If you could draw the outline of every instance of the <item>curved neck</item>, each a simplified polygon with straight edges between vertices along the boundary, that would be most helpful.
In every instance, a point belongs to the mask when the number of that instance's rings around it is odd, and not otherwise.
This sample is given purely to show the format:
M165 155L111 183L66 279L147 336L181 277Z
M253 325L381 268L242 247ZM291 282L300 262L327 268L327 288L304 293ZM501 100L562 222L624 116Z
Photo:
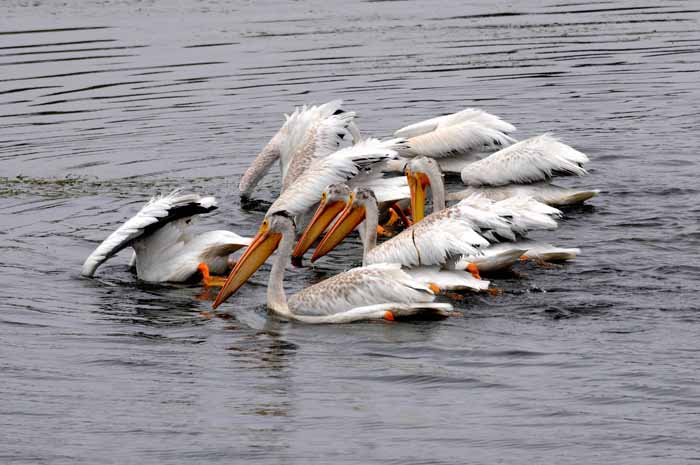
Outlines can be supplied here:
M433 212L441 211L446 208L445 191L444 182L442 176L442 174L439 169L434 170L430 169L425 171L429 180L431 189L433 205Z
M284 276L285 268L290 259L295 243L295 237L293 225L282 233L282 238L272 265L267 292L267 304L269 308L279 313L287 316L291 315L287 302L286 295L284 289Z
M365 211L364 230L364 234L361 238L363 243L363 266L366 266L366 260L369 253L376 245L377 239L378 215L378 206L376 201L369 201L364 203Z
M256 157L250 167L246 170L239 183L239 190L242 196L249 196L257 185L267 172L273 163L280 158L280 153L279 138L277 134L262 150Z

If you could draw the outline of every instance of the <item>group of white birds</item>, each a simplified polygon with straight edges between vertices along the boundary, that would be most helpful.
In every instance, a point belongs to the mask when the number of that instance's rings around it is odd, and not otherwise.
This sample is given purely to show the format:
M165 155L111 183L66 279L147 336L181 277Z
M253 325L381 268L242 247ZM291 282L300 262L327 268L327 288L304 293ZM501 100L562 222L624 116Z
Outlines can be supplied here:
M237 291L276 250L267 288L267 307L282 318L310 323L343 323L361 320L447 317L454 308L448 302L436 302L436 294L488 290L490 283L480 275L509 269L517 261L527 259L558 261L573 259L580 250L559 248L525 239L529 230L556 228L561 212L555 207L582 203L598 194L598 190L576 190L554 185L550 180L557 175L586 175L587 156L547 134L519 141L513 138L514 126L494 115L472 108L419 122L395 131L393 139L362 138L355 122L356 112L342 110L342 101L335 100L322 105L297 107L259 154L240 180L240 196L249 198L272 165L279 161L281 193L267 211L257 234L252 240L228 231L212 231L194 236L190 226L195 215L216 210L216 199L179 191L152 198L141 210L103 241L84 262L82 274L91 277L102 263L127 246L135 249L131 262L139 279L154 282L181 282L202 274L206 286L222 285L212 307L216 308ZM363 243L362 266L350 269L287 297L283 287L285 270L291 263L300 267L305 253L326 233L311 256L312 262L327 254L356 229ZM444 174L459 174L466 188L457 192L445 193ZM432 214L425 215L428 187L432 198ZM246 246L246 250L236 262L228 256ZM226 280L209 275L225 275L232 268ZM377 244L377 238L393 236Z

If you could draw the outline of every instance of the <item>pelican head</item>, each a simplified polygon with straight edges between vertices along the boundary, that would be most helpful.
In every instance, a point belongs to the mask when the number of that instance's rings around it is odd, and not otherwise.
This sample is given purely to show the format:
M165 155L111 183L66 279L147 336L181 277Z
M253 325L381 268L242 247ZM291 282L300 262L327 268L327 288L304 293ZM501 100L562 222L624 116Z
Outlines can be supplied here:
M438 164L434 159L422 156L410 159L404 170L411 193L411 210L414 222L421 221L425 215L426 189L429 185L433 193L433 197L434 203L440 203L440 205L434 205L434 209L442 209L445 207L444 200L444 185L442 179L442 173Z
M365 220L368 210L373 211L376 222L377 208L377 201L374 193L371 189L359 187L353 190L348 197L346 206L340 216L315 250L311 260L313 262L325 255L332 250L360 224ZM370 226L376 229L376 225Z
M318 207L312 219L304 231L292 254L292 263L296 266L301 266L303 256L319 236L325 231L328 226L345 207L351 189L346 184L340 183L327 186L323 193Z
M245 252L237 262L217 296L213 304L214 309L234 294L267 259L278 247L283 237L294 238L295 231L294 222L289 214L284 211L279 211L266 217L260 227L258 232Z

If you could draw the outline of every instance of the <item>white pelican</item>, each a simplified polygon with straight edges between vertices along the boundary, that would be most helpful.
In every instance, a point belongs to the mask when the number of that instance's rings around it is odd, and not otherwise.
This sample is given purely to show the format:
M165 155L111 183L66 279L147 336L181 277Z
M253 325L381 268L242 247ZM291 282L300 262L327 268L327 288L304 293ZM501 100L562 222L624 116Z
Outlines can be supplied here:
M311 260L316 260L330 251L360 223L365 221L365 231L362 237L364 249L363 260L364 265L386 262L399 263L408 268L417 268L443 266L451 269L468 270L477 278L480 264L484 267L482 271L493 271L510 266L526 253L527 249L514 244L507 250L488 252L490 244L502 240L514 240L525 235L529 229L554 229L557 225L550 215L558 215L559 211L531 199L516 198L496 203L482 198L469 198L451 207L432 214L408 228L393 238L378 245L376 241L377 203L370 191L357 188L349 197L344 211L316 249ZM312 222L308 227L299 245L312 243L324 228ZM299 247L293 258L300 260L305 247ZM463 257L468 257L470 261L463 263L458 261Z
M359 131L353 121L355 113L342 111L342 100L334 100L322 105L297 107L291 115L285 115L285 123L266 145L243 175L239 184L239 190L242 197L249 197L256 186L275 161L279 160L282 179L283 184L290 169L294 179L305 170L311 157L319 157L327 155L337 150L339 142L349 131L355 143L360 139ZM291 184L293 179L289 179L287 185Z
M271 269L267 291L267 306L274 313L287 319L310 323L344 323L362 320L384 319L389 320L416 315L446 317L452 309L452 305L434 302L435 297L430 288L414 280L400 269L399 264L383 264L352 269L309 287L287 299L283 285L284 271L295 243L295 227L290 213L280 209L266 217L252 243L237 263L216 298L212 307L216 308L241 287L271 254L279 247Z
M343 183L329 185L323 192L318 206L314 215L308 224L297 244L292 255L292 263L296 266L302 266L302 257L345 207L351 190L347 184ZM361 187L374 192L378 209L378 216L381 224L390 225L400 219L407 228L412 223L404 214L399 202L410 197L410 191L407 186L402 185L397 189L392 186L397 178L380 179L373 183L362 183ZM364 226L357 229L364 242L366 231ZM385 236L384 228L378 225L374 234L381 232ZM378 187L376 193L372 186Z
M507 134L516 130L514 126L498 117L478 109L468 108L459 112L430 119L404 127L394 132L394 136L407 138L410 145L410 150L405 156L426 156L440 159L458 156L472 155L480 152L496 150L516 141Z
M470 186L502 186L512 184L524 184L549 180L554 174L568 174L582 176L588 173L582 166L590 160L586 155L561 142L547 133L521 141L492 154L483 159L465 166L461 173L461 178L464 184Z
M251 240L229 231L219 230L192 236L191 229L194 215L209 212L217 208L215 197L204 197L194 194L183 194L178 189L167 195L153 197L140 211L107 237L88 257L83 264L81 275L88 277L92 277L99 266L118 252L128 247L133 247L135 254L135 265L138 278L150 282L181 282L187 280L200 270L205 275L205 283L209 283L209 271L216 274L224 274L228 269L228 256L237 250L248 245Z
M533 200L523 201L530 204L518 207L519 213L512 212L504 205L500 207L500 214L475 209L466 202L429 216L423 221L416 223L393 238L380 244L376 244L376 229L378 213L377 203L371 191L358 187L349 196L344 210L331 229L315 250L311 261L316 260L329 252L360 224L364 222L363 247L363 265L382 263L399 263L415 278L444 290L472 289L481 290L488 288L488 282L478 279L478 268L465 264L463 268L455 268L455 264L462 256L481 256L482 250L496 240L494 233L502 237L514 239L516 234L524 234L528 226L550 227L557 224L550 217L542 218L534 210L541 206ZM320 207L301 239L293 256L298 262L307 247L326 227L321 221L330 222L329 216L334 216L343 203L334 199L332 207L324 210ZM512 258L515 262L526 251L522 249ZM474 276L464 273L467 268ZM505 211L512 221L505 218ZM439 269L447 266L450 270Z
M478 194L474 194L460 201L457 205L468 205L472 215L480 215L482 211L488 214L495 214L509 219L515 234L509 235L508 230L495 230L486 234L492 243L490 247L483 250L483 254L465 256L455 264L455 268L463 269L473 265L482 273L488 273L497 272L509 269L516 261L529 259L539 262L573 260L581 250L577 248L559 248L545 243L524 239L528 230L542 229L547 230L556 229L557 225L553 218L561 216L561 211L528 197L511 197L495 202Z
M548 181L554 174L573 174L581 176L588 172L581 166L589 160L585 155L547 135L543 135L525 140L494 153L479 161L468 164L462 170L462 180L471 187L445 196L445 190L441 171L436 162L428 157L413 158L407 163L405 171L412 194L412 210L415 221L419 221L424 213L425 191L428 185L433 192L434 209L444 208L444 200L461 200L474 194L478 194L497 201L516 196L530 197L552 206L561 206L581 203L597 195L599 190L580 190L561 187L552 184Z
M363 245L363 266L381 263L400 263L406 272L419 281L429 286L434 290L484 290L488 288L489 282L474 278L471 274L455 270L441 270L438 265L444 262L439 260L429 264L425 263L417 264L396 253L389 259L381 255L381 250L386 247L386 242L377 247L376 243L380 210L378 206L379 203L371 190L365 187L357 187L351 193L348 186L340 184L329 186L324 193L323 199L297 244L292 255L292 263L299 267L304 254L333 220L337 216L341 214L337 222L316 250L312 261L329 252L353 230L358 227ZM465 248L470 252L474 252L476 247L482 244L482 239L478 238L479 245L473 245L464 241L458 241L463 247L459 249L461 253ZM453 251L458 249L458 245L454 245Z
M400 152L406 150L406 139L393 139L385 141L368 138L325 157L317 159L286 189L270 207L266 216L282 211L286 212L294 217L299 222L321 199L323 191L328 185L348 181L361 174L370 172L373 167L387 160L398 158Z
M410 125L395 131L394 137L407 137L410 147L401 160L387 163L383 170L387 172L402 172L408 157L427 156L435 159L442 171L452 173L460 173L462 168L467 164L478 160L492 152L516 142L508 133L515 131L515 127L497 116L490 114L479 109L468 108L459 112L430 119Z

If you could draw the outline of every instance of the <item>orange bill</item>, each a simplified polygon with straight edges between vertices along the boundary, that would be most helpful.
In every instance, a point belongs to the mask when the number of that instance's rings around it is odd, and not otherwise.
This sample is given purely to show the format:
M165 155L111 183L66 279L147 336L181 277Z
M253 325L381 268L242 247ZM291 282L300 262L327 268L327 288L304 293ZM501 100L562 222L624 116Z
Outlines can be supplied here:
M335 201L327 203L325 193L312 219L304 231L295 248L292 254L292 263L296 266L301 266L303 256L321 234L325 231L328 226L345 207L345 203L341 201Z
M311 261L313 262L331 251L365 219L366 212L364 207L355 205L352 203L353 198L351 194L351 198L343 212L331 229L314 251Z
M259 231L246 251L237 262L217 296L213 304L213 308L215 309L237 291L277 248L282 237L281 233L271 233L267 230L270 228L266 219L261 226Z
M405 172L411 195L411 209L413 217L413 222L421 221L425 215L426 187L430 184L427 176L423 173L418 172L414 173L407 167Z

